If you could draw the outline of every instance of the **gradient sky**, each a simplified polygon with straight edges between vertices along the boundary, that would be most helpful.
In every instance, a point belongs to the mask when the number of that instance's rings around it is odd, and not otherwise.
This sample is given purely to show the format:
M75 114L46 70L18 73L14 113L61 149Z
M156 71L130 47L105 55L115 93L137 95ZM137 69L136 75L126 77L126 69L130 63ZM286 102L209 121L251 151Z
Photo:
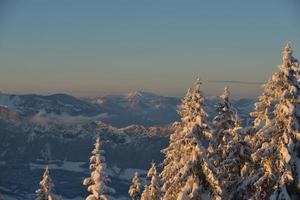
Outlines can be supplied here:
M120 93L137 90L150 91L161 94L175 96L184 94L187 88L192 86L196 76L200 76L204 81L204 90L207 95L219 95L224 85L230 85L234 97L254 97L260 93L260 83L266 81L271 74L277 70L277 66L281 61L281 50L287 41L293 41L295 57L300 58L300 2L296 0L196 0L147 0L88 0L0 0L0 91L14 93L38 93L45 94L63 92L79 95L95 96L110 93ZM225 83L221 81L242 81L237 83ZM243 84L244 80L255 84Z

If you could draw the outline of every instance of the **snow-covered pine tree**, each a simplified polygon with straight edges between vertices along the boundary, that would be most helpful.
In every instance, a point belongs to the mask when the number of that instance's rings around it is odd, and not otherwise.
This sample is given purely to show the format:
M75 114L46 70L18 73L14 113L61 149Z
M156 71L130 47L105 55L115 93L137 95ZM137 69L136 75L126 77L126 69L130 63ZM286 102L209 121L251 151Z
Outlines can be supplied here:
M160 200L161 198L161 193L159 179L157 173L157 171L155 163L153 162L150 169L149 170L147 176L150 180L150 184L146 187L145 186L145 191L143 193L143 199Z
M149 186L145 185L143 192L141 196L141 200L152 200L151 197Z
M136 172L132 180L132 184L129 189L128 193L132 200L140 200L141 198L142 190L142 186L137 172Z
M220 161L217 166L214 167L217 169L217 178L221 183L221 187L223 192L222 199L231 200L236 200L235 192L236 188L243 180L242 173L243 175L243 169L249 165L251 153L250 145L243 140L244 132L244 128L237 126L224 131L224 135L222 139L223 142L219 145L217 152L219 152L221 157Z
M100 154L104 151L100 150L100 148L101 144L99 135L96 139L95 147L90 158L90 168L92 171L90 177L84 179L83 184L84 185L88 187L88 190L91 194L85 199L88 200L105 200L109 199L109 194L114 192L114 190L107 185L110 180L107 175L106 173L106 169L105 158Z
M36 191L36 200L54 200L53 194L51 193L54 186L54 185L50 176L48 166L47 166L43 175L43 179L41 180L39 184L40 184L40 188L37 190Z
M241 181L240 174L242 168L245 164L250 156L250 151L247 144L243 140L243 129L240 125L240 121L237 115L236 109L232 105L229 98L229 90L227 86L224 90L224 92L221 96L222 102L218 103L216 107L219 114L214 118L213 123L214 127L213 132L213 136L210 143L208 155L209 155L209 159L214 166L216 170L216 176L220 183L223 192L222 195L222 199L235 199L231 197L231 193L237 184Z
M274 85L272 85L272 80L270 80L265 84L263 86L263 92L261 96L259 97L259 101L255 103L254 108L254 112L250 113L250 116L254 118L254 123L252 129L253 127L252 133L256 133L256 131L265 126L267 126L271 123L270 116L272 116L273 108L273 106L275 102L274 94L272 92L274 89Z
M235 127L239 127L240 123L240 119L238 117L236 109L233 107L231 102L229 98L230 93L229 92L229 88L225 86L224 92L220 97L222 101L218 103L215 107L218 114L213 120L213 136L211 139L209 151L214 151L218 149L218 147L221 143L226 130L227 130L231 129ZM210 152L209 153L213 155L217 155L216 153Z
M281 200L300 199L300 181L299 177L300 173L299 151L300 129L299 125L300 109L300 103L299 99L300 91L300 86L298 80L299 62L292 55L291 45L288 43L285 47L283 53L283 62L279 67L279 72L275 73L266 85L264 89L264 94L268 96L262 110L264 110L262 118L258 117L259 121L267 120L267 123L260 124L258 131L251 141L254 150L251 156L253 164L247 168L247 172L248 176L238 188L237 193L240 199L272 199ZM272 113L268 114L269 109L270 102L275 104Z
M240 120L238 117L236 109L233 106L231 102L229 97L230 95L229 89L230 88L226 87L224 88L224 92L220 97L222 101L215 106L218 113L218 115L213 119L214 131L217 134L221 133L225 130L235 127L240 124Z
M162 188L163 194L162 200L179 200L190 199L201 200L204 195L211 191L211 199L219 199L222 192L218 182L214 175L212 167L213 167L208 160L206 153L206 149L203 145L211 135L210 133L210 129L205 119L207 115L204 109L204 98L201 92L201 83L199 79L195 82L195 88L194 92L189 89L186 95L183 99L180 112L181 118L180 124L176 126L176 130L171 134L169 147L168 147L162 151L165 155L164 166L162 173L160 175L164 183Z
M149 177L151 181L149 186L151 197L152 200L159 200L161 199L161 195L160 180L157 173L157 169L155 163L153 162L151 167L149 171L148 172L147 176Z

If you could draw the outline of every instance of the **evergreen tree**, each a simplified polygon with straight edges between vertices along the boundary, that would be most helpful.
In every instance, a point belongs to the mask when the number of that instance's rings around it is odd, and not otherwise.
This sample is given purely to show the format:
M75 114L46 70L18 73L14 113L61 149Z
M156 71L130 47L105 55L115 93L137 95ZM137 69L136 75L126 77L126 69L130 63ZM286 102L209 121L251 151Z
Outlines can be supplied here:
M238 126L231 129L228 129L225 133L223 139L224 142L219 146L220 155L222 159L218 166L216 166L217 170L217 179L221 182L221 186L223 193L223 199L231 200L235 200L236 196L235 192L236 188L243 180L243 170L249 165L251 153L250 145L243 140L244 129ZM223 149L223 151L220 150Z
M40 189L36 190L36 200L53 200L54 198L51 192L54 186L54 185L50 176L48 166L47 166L43 175L43 179L41 180L39 184L40 184Z
M250 156L250 151L247 147L248 145L244 142L242 137L243 133L243 128L240 127L240 121L237 115L236 109L232 105L229 98L229 90L226 86L223 95L221 95L222 102L218 103L216 107L219 114L214 118L213 123L214 126L213 135L208 151L209 158L211 162L214 166L216 170L216 176L220 183L223 193L222 195L223 199L227 199L233 198L231 194L232 190L234 190L236 185L241 181L240 173L242 168L245 164Z
M224 93L219 97L223 100L215 106L218 113L218 114L213 120L213 136L210 141L210 145L209 150L210 157L213 156L217 156L219 152L217 154L216 150L221 150L222 152L222 148L219 148L219 147L227 135L226 132L227 131L234 128L239 127L240 123L236 110L232 105L232 104L229 98L230 93L229 92L229 88L225 86ZM214 161L217 162L217 160Z
M84 179L83 184L84 185L88 187L88 190L91 194L85 199L88 200L105 200L109 199L109 198L108 194L114 192L114 190L107 185L110 180L106 174L106 168L105 159L101 154L100 145L101 147L100 138L101 137L97 137L94 150L92 151L92 155L90 158L90 168L92 171L90 177Z
M216 109L218 113L218 115L213 119L214 131L215 132L214 137L217 136L219 136L225 130L227 130L235 127L239 125L240 123L240 121L237 115L237 111L236 110L233 106L229 98L230 93L228 87L225 87L224 89L224 93L219 97L222 99L222 102L221 102L216 105Z
M241 199L275 199L279 200L300 199L300 182L299 178L300 172L299 152L300 129L299 125L300 109L300 103L299 99L300 91L300 86L298 81L299 61L292 56L291 44L287 44L283 52L283 62L279 67L279 72L275 73L266 85L264 89L264 94L267 98L261 98L261 104L264 105L262 117L255 115L259 121L263 121L268 123L255 123L260 125L256 135L250 141L254 150L251 156L252 160L252 164L248 167L247 171L248 176L242 184L238 188L237 192L242 196ZM274 108L271 108L270 102L274 104ZM271 115L267 112L272 110Z
M143 199L160 200L161 198L161 192L160 188L159 179L157 173L157 171L155 163L152 163L152 165L148 172L147 176L150 180L150 185L149 185L146 187L145 188L146 191L143 192Z
M204 98L201 92L201 83L199 79L195 83L196 86L194 91L189 90L183 99L180 112L181 118L181 122L176 126L176 130L171 134L169 147L163 150L166 157L164 161L164 168L161 174L162 179L164 183L162 189L164 193L162 200L174 200L193 199L197 200L201 199L205 192L206 193L211 192L212 199L219 199L222 192L218 182L213 173L213 167L208 160L206 153L206 148L202 145L211 137L210 130L205 118L206 118L207 114L204 109Z
M132 180L132 184L129 189L128 193L132 200L140 200L141 198L142 191L140 190L142 190L142 186L137 172L136 172Z
M254 112L250 113L250 116L254 118L254 123L253 130L252 132L256 133L259 129L265 126L267 126L271 123L270 116L272 116L273 109L272 109L275 102L274 94L270 92L273 90L274 86L271 80L270 80L264 85L263 86L263 92L261 96L259 97L259 101L255 103L254 108Z
M151 197L150 189L149 186L145 185L144 190L141 196L141 200L152 200Z

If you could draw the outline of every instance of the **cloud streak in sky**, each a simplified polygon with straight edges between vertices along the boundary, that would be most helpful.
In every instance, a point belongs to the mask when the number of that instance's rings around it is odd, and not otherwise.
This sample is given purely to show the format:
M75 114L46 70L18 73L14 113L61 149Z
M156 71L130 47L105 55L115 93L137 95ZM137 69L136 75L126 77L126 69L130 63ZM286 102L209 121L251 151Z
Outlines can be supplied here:
M235 84L239 84L254 85L260 85L264 84L263 82L245 81L229 80L205 80L206 82L215 83L226 83Z

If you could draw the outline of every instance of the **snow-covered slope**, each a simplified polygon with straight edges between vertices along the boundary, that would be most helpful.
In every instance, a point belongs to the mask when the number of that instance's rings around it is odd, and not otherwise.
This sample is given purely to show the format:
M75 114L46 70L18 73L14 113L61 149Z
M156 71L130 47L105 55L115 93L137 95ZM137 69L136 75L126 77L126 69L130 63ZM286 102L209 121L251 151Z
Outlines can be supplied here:
M178 116L176 110L177 106L180 102L180 99L176 97L169 97L161 96L154 94L146 92L131 92L131 93L120 95L108 95L96 98L91 100L91 102L95 103L100 109L107 113L109 113L109 117L106 119L104 121L118 127L122 127L131 124L138 124L146 126L153 126L153 125L169 123L178 119Z
M114 126L121 127L126 126L130 124L137 124L145 126L151 126L159 124L164 124L179 120L177 112L178 106L181 102L179 97L169 97L161 96L147 92L131 92L131 93L120 95L108 95L100 97L94 99L90 99L90 101L98 106L103 112L108 113L107 118L103 119L106 123L113 124ZM253 107L254 99L239 99L234 101L233 102L234 106L238 109L240 116L244 119L244 123L249 123L248 116L249 111L253 111ZM214 106L219 100L217 97L207 99L206 104L206 108L211 117L217 114L216 113Z
M0 193L6 195L15 197L15 199L32 199L31 195L35 190L43 172L45 165L49 165L51 176L56 186L55 192L69 199L79 197L86 193L86 189L82 185L82 179L89 172L88 165L90 153L93 147L94 139L96 135L100 135L102 140L109 171L112 178L112 185L118 192L117 198L127 195L127 190L130 184L131 177L136 170L143 174L151 161L161 162L162 158L160 150L167 145L168 139L165 134L159 131L170 132L172 127L157 127L147 128L140 126L131 126L123 128L116 128L98 121L83 122L73 126L58 124L52 124L42 125L29 122L8 120L1 118L0 123Z
M0 93L0 105L6 106L11 110L17 112L23 116L32 116L42 111L46 113L75 115L92 116L98 115L102 111L96 106L88 102L81 100L70 95L64 94L55 94L47 96L37 95L34 94L30 95L15 95Z
M102 139L113 187L118 191L118 199L127 197L127 190L130 184L131 178L135 171L139 171L142 176L149 167L149 163L154 160L159 164L164 157L159 151L168 145L168 136L173 130L171 124L178 119L176 110L181 99L174 97L166 97L144 92L137 92L123 95L110 95L91 100L85 100L62 94L46 96L32 95L16 95L0 94L0 193L12 199L31 199L43 172L45 165L49 165L51 175L56 186L56 193L63 195L64 199L79 199L87 191L82 185L82 178L88 174L88 159L93 146L95 136L100 134ZM253 109L253 100L247 99L233 101L245 123L249 119L248 114ZM213 98L206 101L206 109L211 118L216 114L214 105L219 99Z
M56 94L47 96L37 95L13 95L0 93L0 104L3 108L6 107L12 112L16 113L21 117L32 118L36 120L46 117L57 120L66 123L65 119L76 118L79 120L84 120L88 117L89 118L98 119L108 124L110 124L116 127L124 127L133 124L141 125L147 127L171 123L178 120L177 108L180 103L180 98L176 97L167 97L145 92L133 92L128 94L118 95L108 95L92 99L87 99L85 98L79 99L69 95L63 94ZM233 102L239 111L240 116L247 122L248 114L253 108L253 100L249 99L241 99ZM217 98L209 98L206 103L206 108L211 117L216 114L214 106L218 100Z

